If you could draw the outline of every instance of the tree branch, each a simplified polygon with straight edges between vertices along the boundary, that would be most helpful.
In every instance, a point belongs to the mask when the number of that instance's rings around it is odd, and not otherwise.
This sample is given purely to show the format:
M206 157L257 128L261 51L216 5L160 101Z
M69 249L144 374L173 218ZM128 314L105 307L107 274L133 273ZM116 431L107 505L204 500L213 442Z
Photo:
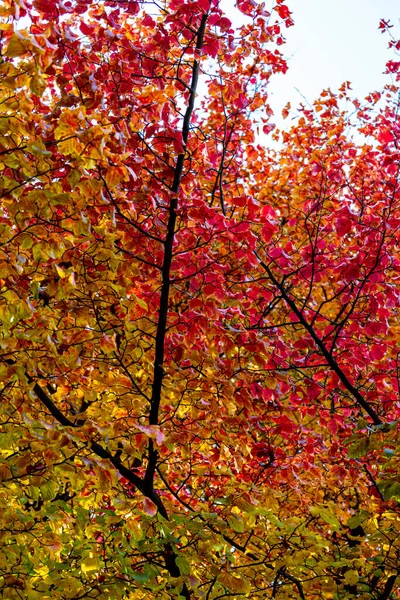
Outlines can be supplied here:
M355 400L371 418L375 425L382 425L383 422L375 411L363 397L350 381L338 364L336 360L319 337L314 329L308 322L297 306L295 302L289 295L283 283L278 280L274 275L268 265L266 265L255 250L255 254L260 264L265 271L272 282L279 290L283 298L299 320L299 321L309 334L325 358L329 366L337 375L345 387Z
M109 460L116 470L139 490L142 494L150 499L157 507L161 515L168 521L167 512L161 500L154 489L147 489L143 480L122 463L117 455L114 455L97 442L93 441L86 444L100 459ZM72 421L61 412L54 403L49 396L38 383L35 383L33 378L28 374L24 373L29 384L34 383L33 389L34 393L59 424L66 427L78 428L83 425ZM4 362L10 365L17 364L11 359L5 359Z
M171 281L170 276L176 221L176 211L178 204L178 195L182 177L191 118L193 113L200 65L196 58L193 62L189 99L183 122L182 131L183 152L178 155L174 173L174 177L171 189L174 195L170 203L166 237L164 243L164 257L162 269L162 281L156 337L151 404L149 419L149 425L158 425L162 386L164 375L163 362L164 364L165 342L170 289ZM148 462L145 477L145 483L147 491L153 489L154 476L156 468L158 454L152 439L149 439L148 456ZM201 50L203 42L208 14L203 14L197 34L196 50Z
M375 479L372 474L369 470L367 466L368 465L364 465L364 470L367 475L368 478L377 491L378 494L381 500L384 502L385 500L384 496L381 491Z
M387 580L384 589L380 595L375 599L377 600L389 600L392 591L396 581L397 577L397 575L391 575Z

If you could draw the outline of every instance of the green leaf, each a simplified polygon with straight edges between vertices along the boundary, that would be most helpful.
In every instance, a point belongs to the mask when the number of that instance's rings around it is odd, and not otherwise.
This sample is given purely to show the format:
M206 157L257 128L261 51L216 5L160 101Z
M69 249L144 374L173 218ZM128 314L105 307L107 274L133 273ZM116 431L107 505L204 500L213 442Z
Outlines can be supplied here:
M229 524L234 531L239 533L243 533L244 529L244 525L242 521L238 519L233 516L229 516L227 520Z
M36 140L35 142L29 145L28 146L28 150L32 152L34 155L39 157L44 156L51 156L52 153L46 149L46 147L42 141Z
M361 511L360 514L352 516L353 517L349 518L346 524L351 529L355 529L362 523L370 516L368 512L364 511Z
M130 571L130 575L134 580L139 582L140 583L144 583L148 581L149 577L149 573L146 572Z
M363 437L350 445L348 449L348 458L359 458L363 456L369 451L370 441L369 437Z
M55 482L50 480L45 484L41 486L40 487L40 491L44 501L53 500L56 495L56 493L57 487Z
M385 500L388 500L392 498L400 498L400 481L396 479L384 479L386 480L381 480L377 482L379 488Z
M81 178L81 175L78 169L72 169L69 174L67 178L70 185L73 190L79 182Z
M215 504L219 505L230 506L232 503L233 496L231 495L228 496L223 498L220 498L216 499Z
M176 559L176 563L182 575L186 576L190 575L191 570L191 566L189 561L186 558L182 557L177 557Z
M24 237L21 243L21 247L24 249L30 249L33 245L34 244L34 240L29 236L24 236Z
M310 512L313 516L318 517L319 517L328 524L332 526L336 529L340 529L341 526L340 523L336 517L326 509L318 507L311 507Z

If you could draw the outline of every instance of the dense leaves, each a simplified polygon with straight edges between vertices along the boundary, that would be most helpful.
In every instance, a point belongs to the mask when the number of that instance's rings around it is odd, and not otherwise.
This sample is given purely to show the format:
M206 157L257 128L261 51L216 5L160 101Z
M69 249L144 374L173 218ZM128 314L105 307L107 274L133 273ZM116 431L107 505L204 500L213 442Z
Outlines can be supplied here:
M290 9L280 0L271 12L251 0L237 2L245 24L237 29L215 0L178 2L2 0L1 9L0 168L0 322L1 371L0 438L0 586L3 598L102 599L332 598L399 599L398 575L400 560L398 500L400 496L398 435L400 358L399 342L400 254L398 63L390 60L387 69L395 81L363 104L351 98L348 83L336 95L325 90L312 109L302 107L293 127L280 136L279 150L267 150L256 136L257 127L271 132L266 87L271 74L287 70L278 48L284 42L283 28L292 25ZM352 118L342 110L345 100L352 108Z

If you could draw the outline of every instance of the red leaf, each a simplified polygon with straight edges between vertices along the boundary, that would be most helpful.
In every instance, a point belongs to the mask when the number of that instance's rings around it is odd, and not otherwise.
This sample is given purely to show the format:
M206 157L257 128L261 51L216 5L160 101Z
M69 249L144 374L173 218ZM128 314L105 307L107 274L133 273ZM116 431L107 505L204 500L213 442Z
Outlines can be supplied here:
M386 348L383 344L378 345L376 344L371 348L370 353L369 353L372 360L380 360L385 356L386 352Z
M130 0L125 8L129 14L133 15L137 15L139 13L140 7L139 3L135 1Z
M59 8L58 1L54 0L50 2L47 0L34 0L33 4L37 11L41 12L47 19L56 18L59 14Z
M156 22L154 21L150 15L146 14L146 15L142 21L143 25L150 27L154 27L156 26Z
M275 225L269 222L266 222L262 228L261 233L262 237L265 242L269 242L274 234L278 229Z
M92 35L94 32L96 27L87 25L86 23L82 21L80 24L79 28L81 32L85 35Z
M328 422L327 429L328 427L328 431L333 435L337 435L336 434L338 430L338 423L336 419L335 418L331 418Z
M264 134L268 135L270 133L275 129L276 125L272 123L267 123L269 124L264 125L262 130Z
M335 220L335 224L336 230L340 237L344 236L351 231L352 227L352 223L350 219L347 217L341 217Z
M275 9L278 13L279 15L282 19L288 19L292 13L291 13L286 5L281 4L276 6L275 5Z
M298 430L298 425L291 420L285 415L283 415L278 419L277 420L277 425L275 429L276 434L277 433L284 434L288 434L293 433Z
M219 40L216 38L211 38L209 37L203 46L203 50L204 54L207 54L213 58L217 56L219 49Z
M250 228L250 224L247 222L242 222L240 223L234 227L234 232L237 233L242 233L248 231Z
M157 512L157 508L155 504L150 500L146 497L144 497L142 502L143 506L143 511L148 515L151 517L155 516Z
M384 130L384 131L379 132L378 137L379 142L383 144L387 144L391 142L395 139L392 133L388 130Z

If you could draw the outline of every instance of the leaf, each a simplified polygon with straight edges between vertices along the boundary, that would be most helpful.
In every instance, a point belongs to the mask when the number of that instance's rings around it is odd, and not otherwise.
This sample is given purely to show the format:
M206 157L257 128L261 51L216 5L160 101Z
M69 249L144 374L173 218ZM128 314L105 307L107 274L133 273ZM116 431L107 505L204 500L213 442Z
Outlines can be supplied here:
M136 296L135 295L135 300L140 307L141 308L146 311L148 310L148 306L146 302L142 299Z
M139 582L140 583L145 583L148 581L149 577L149 573L146 572L130 571L130 575L134 580Z
M357 584L359 577L358 572L355 570L349 570L345 572L344 577L347 584L352 586Z
M100 339L100 346L103 351L107 354L113 353L113 352L117 350L116 342L115 340L115 336L110 336L106 334L103 334Z
M317 507L310 507L310 512L314 517L319 517L328 524L332 526L337 530L341 527L339 520L328 510L323 508Z
M0 481L4 481L8 480L11 476L11 474L10 470L7 465L3 464L0 464Z
M101 567L101 561L99 557L90 552L88 556L82 561L81 566L82 572L85 574L90 573L94 571L98 571Z
M248 594L251 590L249 583L245 579L234 576L227 572L223 572L218 577L218 582L222 584L228 591L233 592L239 594Z
M44 501L49 501L54 499L56 495L57 491L57 487L55 482L50 480L45 484L40 487L40 492L42 497Z
M78 169L72 169L69 174L68 177L68 181L70 184L72 189L74 189L79 182L81 178L81 175Z
M397 479L388 478L386 479L378 480L377 484L378 484L379 489L383 495L385 500L388 500L392 498L400 498L400 481Z
M159 445L164 442L165 438L165 436L160 427L155 425L149 425L147 426L136 423L134 426L141 431L151 438L156 440L157 444L159 444Z
M25 54L28 50L29 44L29 40L20 33L16 32L17 33L13 33L11 37L5 52L6 56L13 58L21 56Z
M368 518L370 517L369 513L365 512L367 511L362 511L360 514L352 516L352 517L348 519L347 524L347 526L351 529L355 529L360 525Z
M370 441L368 437L363 437L356 441L349 446L348 451L348 458L357 458L362 457L367 454L370 445Z
M242 533L243 533L244 529L244 524L238 519L233 516L229 516L227 520L229 524L235 532Z
M143 506L143 510L148 516L153 517L157 514L157 508L156 506L151 500L146 497L144 497L142 502Z
M186 576L190 575L191 569L190 562L185 558L179 555L176 559L176 563L181 573L181 575Z
M46 88L46 84L45 80L37 75L36 75L31 78L30 83L30 88L33 93L34 94L40 98L43 94Z
M118 167L110 167L107 171L105 179L107 184L108 188L113 189L122 181L127 181L128 177L125 168L120 166Z

